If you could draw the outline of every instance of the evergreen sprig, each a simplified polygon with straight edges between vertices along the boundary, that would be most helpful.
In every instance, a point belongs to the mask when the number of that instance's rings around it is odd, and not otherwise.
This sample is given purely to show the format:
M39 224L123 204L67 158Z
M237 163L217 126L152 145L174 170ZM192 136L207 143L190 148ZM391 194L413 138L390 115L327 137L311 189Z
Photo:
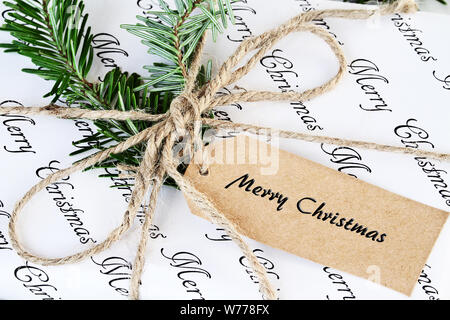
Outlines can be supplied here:
M176 8L171 9L165 1L158 0L162 11L156 11L150 12L160 20L157 21L140 16L136 17L141 23L134 25L121 25L124 29L141 38L143 44L149 47L149 53L154 54L165 60L165 64L159 63L143 67L149 71L149 77L145 78L146 82L136 90L151 87L150 91L157 91L172 92L176 94L180 93L184 87L184 80L187 76L190 60L201 37L207 29L211 29L214 42L221 31L226 28L228 18L234 24L234 19L231 4L236 1L225 0L209 1L195 0L175 0ZM207 63L206 74L211 74L211 63ZM200 13L192 15L194 9L200 9Z
M34 0L18 0L14 2L3 2L7 6L14 10L9 15L16 20L6 20L6 24L0 28L4 31L8 31L17 39L7 44L0 44L0 47L6 48L5 52L16 52L30 58L37 67L36 69L23 69L24 72L35 74L40 76L47 80L53 80L55 84L52 90L45 97L54 95L54 102L61 96L65 96L69 102L79 100L80 97L87 98L94 104L100 104L100 102L92 91L93 85L85 80L93 61L93 50L90 43L92 39L91 29L85 27L89 15L84 15L82 20L75 18L82 15L84 10L83 2L75 0L52 1L44 0L40 1Z
M88 24L89 15L84 13L85 6L83 0L18 0L3 2L6 6L13 10L0 30L9 32L15 39L10 43L4 43L0 45L7 52L15 52L30 58L36 68L24 68L24 72L35 74L54 83L53 88L44 97L53 97L53 102L60 101L83 108L94 110L139 110L154 114L166 113L174 96L184 88L184 77L188 72L190 59L197 44L202 35L207 29L211 29L214 40L226 25L228 15L233 22L231 2L227 0L214 2L209 0L176 0L176 9L171 9L165 1L160 1L161 11L151 11L161 21L155 21L142 17L138 17L140 24L123 26L128 31L142 38L144 44L150 47L149 52L168 61L145 68L151 73L146 79L136 74L129 74L117 68L107 72L103 82L93 84L87 78L93 64L94 54L92 43L93 34ZM97 132L93 136L74 142L78 149L71 155L101 150L121 142L152 125L150 122L134 121L96 120ZM113 155L94 168L112 168L120 164L138 166L146 146L142 144L129 149L121 154ZM211 62L202 69L197 81L201 85L207 82L211 73ZM195 8L199 13L193 15ZM174 183L169 180L168 184Z

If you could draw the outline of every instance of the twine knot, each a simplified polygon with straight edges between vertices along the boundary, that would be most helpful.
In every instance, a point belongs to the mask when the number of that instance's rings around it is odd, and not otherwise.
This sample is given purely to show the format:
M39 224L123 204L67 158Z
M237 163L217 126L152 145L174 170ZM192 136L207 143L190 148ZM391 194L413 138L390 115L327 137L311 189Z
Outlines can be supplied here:
M153 125L111 148L99 152L71 166L50 175L31 188L16 204L11 215L9 227L11 243L18 254L29 261L45 265L57 265L78 262L107 249L127 232L133 223L151 187L143 226L131 277L130 296L136 300L139 295L139 284L145 261L145 251L148 239L148 233L155 210L157 197L165 177L171 176L186 196L215 223L226 230L231 239L239 246L258 279L260 291L265 299L276 299L276 294L267 277L267 272L237 231L235 225L221 212L216 209L213 202L195 188L193 184L177 170L179 163L173 153L173 148L181 134L189 134L193 137L188 147L193 151L202 152L201 130L203 124L216 127L228 127L258 134L269 132L268 128L203 118L202 114L217 106L240 102L271 101L305 101L322 94L334 88L344 75L346 66L346 61L341 48L332 35L322 28L311 23L312 20L330 17L337 17L353 19L369 19L374 13L389 14L395 12L411 13L418 9L413 0L402 0L373 10L317 10L298 15L285 23L256 37L243 41L234 53L223 64L214 78L201 88L196 88L196 81L201 65L201 57L205 42L205 35L200 41L190 66L189 73L185 73L185 91L172 101L169 111L161 115L154 115L141 111L91 110L76 108L47 107L42 108L28 107L0 107L0 114L43 114L66 118L130 120L154 121ZM28 251L19 240L17 230L17 219L24 206L39 192L49 185L73 173L78 172L97 164L136 145L145 142L146 148L139 167L120 167L126 170L134 172L135 184L129 203L121 224L110 233L104 241L84 251L61 258L48 258L38 256ZM299 31L311 32L325 41L331 49L339 62L339 68L335 76L320 86L300 93L295 92L248 91L226 95L218 95L219 90L235 82L245 76L276 43L290 33ZM450 159L449 155L364 142L353 141L335 138L315 136L279 130L277 135L301 140L362 147L380 150L415 154L443 159ZM257 50L243 66L237 67L246 56L253 50ZM207 168L204 162L199 171L204 174Z
M194 125L194 121L201 121L201 112L199 100L191 93L182 93L174 99L171 103L169 111L169 117L172 122L174 126L174 130L181 135L185 131L191 129Z

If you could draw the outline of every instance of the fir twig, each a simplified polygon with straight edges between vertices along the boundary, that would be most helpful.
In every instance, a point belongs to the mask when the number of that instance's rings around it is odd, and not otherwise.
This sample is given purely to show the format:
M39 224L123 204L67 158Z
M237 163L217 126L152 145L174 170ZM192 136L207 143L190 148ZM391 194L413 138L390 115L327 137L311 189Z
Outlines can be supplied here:
M234 1L226 0L175 0L176 8L171 9L165 1L159 0L161 11L151 11L153 15L159 18L159 22L140 16L136 17L141 23L134 25L121 25L124 29L141 38L143 44L149 47L149 54L155 54L167 62L165 63L157 63L152 66L144 66L150 72L150 76L146 78L147 82L136 90L148 87L150 91L163 91L178 94L184 89L184 80L187 76L190 60L201 37L207 29L211 29L213 40L217 38L218 33L227 27L228 18L234 24L234 16L231 8ZM192 14L197 9L196 15Z
M93 35L88 23L89 15L84 13L85 6L83 0L16 0L3 3L13 11L10 15L13 19L8 20L0 29L8 32L16 39L9 43L0 44L0 48L4 48L6 52L15 52L27 57L36 65L35 69L25 68L24 72L35 74L54 83L53 88L44 97L53 97L52 102L60 101L83 108L105 110L114 109L127 111L139 109L149 113L157 114L167 112L173 97L184 88L184 79L188 72L190 59L198 42L205 31L211 29L214 40L226 25L227 16L233 21L230 0L175 0L176 8L172 10L165 1L160 0L161 11L151 12L161 20L157 21L138 16L139 24L122 26L128 31L142 38L142 42L150 47L149 52L165 59L168 63L156 63L152 66L144 66L151 74L145 79L136 74L129 74L117 68L107 72L103 82L93 83L87 80L94 58L92 42ZM91 153L121 142L152 125L152 123L141 121L98 120L93 122L99 131L92 136L73 143L78 149L71 154ZM141 144L129 149L121 154L112 156L94 167L99 168L112 168L118 165L138 166L140 162L145 146ZM208 63L206 71L203 67L198 79L200 85L209 80L211 64ZM192 14L197 8L198 14ZM221 23L217 22L220 16Z

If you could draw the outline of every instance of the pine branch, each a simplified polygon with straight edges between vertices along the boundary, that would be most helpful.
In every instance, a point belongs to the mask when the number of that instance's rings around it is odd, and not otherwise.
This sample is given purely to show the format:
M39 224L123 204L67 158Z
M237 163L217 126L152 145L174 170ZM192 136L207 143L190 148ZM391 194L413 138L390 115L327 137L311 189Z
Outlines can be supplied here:
M167 111L167 102L170 98L170 94L149 95L146 89L137 93L135 88L143 84L139 75L135 74L122 73L118 68L107 73L103 82L96 84L90 82L86 79L93 62L93 53L91 28L87 26L88 14L84 14L84 2L79 0L42 1L32 0L18 0L13 3L5 1L5 5L14 10L10 15L15 21L7 20L1 30L10 32L15 39L12 43L0 44L8 52L16 52L30 58L37 68L33 69L23 69L24 72L35 74L55 83L52 89L45 97L53 96L53 103L61 99L69 105L76 105L89 109L144 110L151 113L161 113ZM151 125L147 122L141 121L128 121L101 120L93 122L99 130L93 137L75 142L74 146L82 146L89 142L87 146L78 148L72 155L87 152L91 152L95 149L102 150L113 144L119 143ZM114 167L118 164L138 165L140 157L143 151L143 146L136 146L119 155L114 155L96 167Z
M169 63L156 63L150 67L144 67L150 71L150 77L142 79L139 75L126 73L117 68L107 73L103 82L94 84L87 80L94 59L91 28L87 26L89 15L84 13L84 2L80 0L17 0L3 2L6 6L14 10L10 15L15 20L8 20L0 29L8 32L16 39L9 43L0 44L0 48L5 48L5 52L14 52L30 58L35 65L35 69L23 69L24 72L35 74L54 83L52 90L45 97L53 96L53 102L61 101L87 109L110 110L142 110L149 113L158 114L167 112L175 95L181 91L184 85L184 76L188 71L190 58L200 38L209 27L212 31L214 39L226 24L226 13L232 21L231 5L229 1L218 0L218 7L214 7L213 1L187 0L176 0L177 10L170 9L164 1L160 1L163 12L151 12L161 19L162 24L142 17L137 18L146 25L125 26L130 32L142 37L145 44L149 45L150 52L169 59ZM123 141L152 125L144 121L132 121L98 120L94 122L98 129L97 133L90 137L74 142L77 149L72 155L97 152ZM112 156L94 168L113 168L120 164L131 166L139 166L145 147L143 143L120 154ZM207 82L211 73L211 62L202 69L197 80L201 85ZM219 14L222 18L222 26L216 21ZM191 15L196 8L200 13L196 15ZM165 184L175 184L169 180ZM181 166L180 171L186 169Z
M159 0L161 11L151 11L152 15L158 17L160 21L156 21L140 16L136 17L141 23L134 25L122 25L121 27L142 39L142 43L149 47L149 53L154 54L167 61L167 63L143 67L151 73L149 77L143 79L148 81L136 90L148 87L153 91L168 91L178 94L184 89L184 80L187 76L190 60L201 37L207 29L211 30L214 41L227 25L228 20L234 23L232 8L233 1L227 0L175 0L176 8L172 9L164 0ZM206 73L210 74L211 63L207 65Z
M89 28L85 30L87 14L84 18L78 30L74 24L73 13L68 11L76 10L79 14L83 13L84 3L75 1L62 1L58 3L52 0L51 5L48 0L37 1L19 0L14 3L4 1L5 5L15 10L10 14L16 21L7 20L5 25L0 28L1 30L10 32L12 36L16 38L11 44L0 44L0 47L6 48L5 52L17 52L30 58L38 69L23 69L24 72L35 74L40 76L47 80L55 80L55 86L46 96L55 95L54 102L63 94L71 97L83 96L85 91L91 91L92 85L85 78L90 69L93 59L93 52L90 45L92 38ZM79 51L83 53L79 60L75 59ZM69 85L72 90L68 91Z

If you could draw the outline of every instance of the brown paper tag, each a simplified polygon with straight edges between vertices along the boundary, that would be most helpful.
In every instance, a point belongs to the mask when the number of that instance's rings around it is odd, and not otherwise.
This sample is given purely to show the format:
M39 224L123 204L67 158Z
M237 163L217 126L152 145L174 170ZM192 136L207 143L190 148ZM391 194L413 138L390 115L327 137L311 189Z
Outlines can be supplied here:
M207 196L226 217L236 224L239 232L248 237L299 256L361 277L370 279L374 271L378 273L372 280L378 279L381 284L405 294L410 295L435 242L447 218L448 213L395 194L347 175L246 136L237 137L213 144L213 157L216 163L210 164L208 176L199 175L198 165L191 164L185 174L194 184L196 188ZM201 212L188 201L193 214L202 216ZM260 156L266 151L266 161Z

